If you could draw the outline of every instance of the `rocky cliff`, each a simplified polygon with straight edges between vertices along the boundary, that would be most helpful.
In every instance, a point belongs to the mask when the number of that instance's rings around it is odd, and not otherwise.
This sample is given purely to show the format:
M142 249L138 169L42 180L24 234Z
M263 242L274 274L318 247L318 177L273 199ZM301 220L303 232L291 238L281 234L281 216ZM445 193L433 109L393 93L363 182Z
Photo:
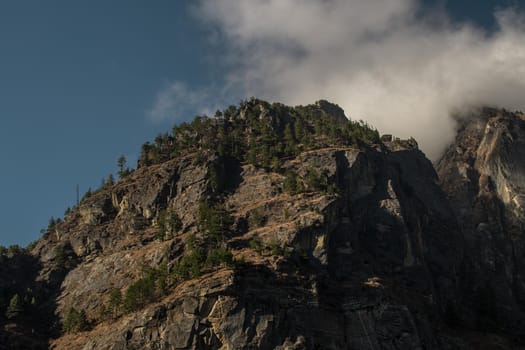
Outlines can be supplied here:
M523 307L523 162L519 156L525 134L523 117L498 111L483 112L483 117L465 120L456 140L435 169L413 140L379 140L377 132L364 124L348 121L338 106L322 101L314 105L292 108L253 99L208 119L198 118L143 146L138 169L88 195L33 246L30 255L36 271L24 281L39 288L35 309L48 320L35 330L54 349L479 349L510 349L518 347ZM16 333L5 328L7 348L15 348ZM29 348L47 347L42 342L24 345Z
M446 151L436 167L441 179L441 184L456 212L466 243L464 290L463 294L470 297L465 299L465 303L473 305L469 308L482 317L470 317L481 323L483 329L504 330L523 338L525 334L524 314L525 308L525 229L525 116L521 113L511 113L507 111L486 108L469 117L459 120L460 127L455 141Z

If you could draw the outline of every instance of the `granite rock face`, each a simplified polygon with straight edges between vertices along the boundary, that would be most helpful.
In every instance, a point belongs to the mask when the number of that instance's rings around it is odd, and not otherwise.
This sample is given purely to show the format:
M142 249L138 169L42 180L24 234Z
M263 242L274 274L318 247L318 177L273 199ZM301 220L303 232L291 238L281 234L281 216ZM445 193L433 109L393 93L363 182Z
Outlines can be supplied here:
M145 163L127 177L85 199L37 242L31 253L35 268L32 279L42 287L55 320L49 324L50 349L451 349L517 349L523 309L523 162L519 156L525 137L523 117L494 111L464 122L455 144L449 148L435 169L413 140L390 140L377 144L338 145L320 139L321 146L306 150L299 149L296 156L282 158L277 169L269 169L219 155L214 152L184 155L154 165ZM231 252L236 264L207 266L199 276L171 283L166 291L139 308L110 317L104 313L113 290L125 292L151 267L173 272L191 252L193 242L204 235L199 202L214 195L212 189L221 185L220 202L233 221L222 245ZM60 334L60 324L71 307L84 311L88 326L81 332ZM344 112L337 106L322 100L307 111L343 122ZM268 120L271 128L283 128L290 117L275 114L266 103L259 108L258 121ZM181 227L169 237L157 234L164 212L176 213ZM289 190L290 174L294 174L301 190ZM250 108L240 108L238 118L249 119Z
M388 149L327 148L304 153L282 165L287 169L292 169L300 176L313 168L326 174L340 189L340 194L309 192L291 195L282 191L284 176L247 165L240 166L240 181L236 189L229 194L225 202L237 222L249 221L250 213L257 212L265 218L264 224L239 231L230 241L235 256L243 259L246 266L233 270L221 269L184 283L163 299L139 312L124 316L111 323L103 322L89 332L66 336L53 341L53 348L104 349L205 349L212 348L235 349L251 348L272 349L396 349L443 348L445 342L434 327L441 322L445 304L458 300L458 272L462 256L460 232L444 194L437 185L437 178L431 164L418 149L409 149L393 152ZM139 263L154 264L168 258L166 251L177 251L177 240L144 242L144 235L116 231L124 250L101 244L97 256L81 263L67 274L62 284L58 312L63 312L70 304L85 310L89 318L95 320L105 294L112 288L124 288L139 276ZM166 191L164 206L175 208L191 232L197 209L190 204L197 202L205 186L194 180L205 178L205 167L190 177L179 176L181 167L173 162L174 171L162 170L169 187L181 191ZM158 196L151 195L146 204L109 210L120 215L142 215L147 222L148 211L154 214ZM277 244L291 250L288 256L256 253L247 243L256 238L264 245ZM134 198L118 185L111 197ZM136 183L142 174L134 174L127 182ZM92 204L105 205L103 201L93 198ZM159 175L152 173L147 178L161 179ZM127 185L133 191L142 186ZM61 238L71 240L66 232ZM192 183L182 183L186 177Z
M490 329L504 329L521 337L525 336L525 330L523 322L525 307L525 235L525 118L523 114L485 108L473 117L461 121L460 128L455 142L448 148L436 167L441 179L442 188L446 191L451 203L455 210L464 234L467 249L464 285L464 295L475 296L465 300L466 303L479 303L488 305L481 310L473 304L471 308L482 313L481 321L484 327Z

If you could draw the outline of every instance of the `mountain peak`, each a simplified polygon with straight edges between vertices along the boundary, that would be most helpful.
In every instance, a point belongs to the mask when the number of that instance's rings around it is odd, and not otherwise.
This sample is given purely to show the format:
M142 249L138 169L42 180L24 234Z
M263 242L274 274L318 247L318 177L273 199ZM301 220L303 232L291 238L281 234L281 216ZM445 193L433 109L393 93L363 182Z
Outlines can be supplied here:
M320 100L315 102L315 106L319 107L319 109L320 109L329 115L330 115L338 119L342 122L343 122L348 119L347 118L343 109L338 105L334 103L332 103L326 100Z

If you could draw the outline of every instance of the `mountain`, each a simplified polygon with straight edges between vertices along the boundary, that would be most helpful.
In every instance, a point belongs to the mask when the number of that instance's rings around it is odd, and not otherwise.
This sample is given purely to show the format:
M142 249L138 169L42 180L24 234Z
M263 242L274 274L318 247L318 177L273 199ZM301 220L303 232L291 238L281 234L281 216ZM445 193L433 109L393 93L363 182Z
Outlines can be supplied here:
M253 99L217 112L214 118L198 117L143 145L136 170L131 170L119 161L119 181L110 178L96 191L89 191L77 206L67 211L63 220L53 220L42 238L26 249L11 247L0 252L1 321L0 349L31 348L84 349L517 349L525 341L523 327L523 198L524 161L520 155L525 137L524 116L490 108L461 120L458 136L434 168L413 139L403 140L380 134L367 124L347 119L341 107L323 100L308 106L290 107Z

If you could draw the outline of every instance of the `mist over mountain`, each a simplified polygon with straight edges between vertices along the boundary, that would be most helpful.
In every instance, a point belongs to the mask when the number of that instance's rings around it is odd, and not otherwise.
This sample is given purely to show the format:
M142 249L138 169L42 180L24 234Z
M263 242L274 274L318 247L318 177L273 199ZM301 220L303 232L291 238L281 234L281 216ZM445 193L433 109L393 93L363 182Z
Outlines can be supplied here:
M213 35L220 37L226 46L218 59L230 67L226 85L209 90L191 90L181 95L193 99L201 95L201 101L208 103L212 96L219 96L219 100L235 92L245 96L255 96L292 105L303 104L321 98L337 101L353 119L365 119L384 133L392 133L404 138L415 137L431 160L436 160L449 142L454 138L456 125L450 115L475 107L491 106L517 110L525 109L523 98L525 79L525 23L523 15L514 8L496 8L494 13L496 25L491 31L468 22L453 21L437 6L434 11L423 11L424 2L412 0L394 0L386 2L378 0L333 0L319 1L277 0L262 1L202 0L194 7L194 14L207 26L212 26ZM157 109L157 116L170 118L170 114ZM171 102L181 103L176 94L171 94Z

